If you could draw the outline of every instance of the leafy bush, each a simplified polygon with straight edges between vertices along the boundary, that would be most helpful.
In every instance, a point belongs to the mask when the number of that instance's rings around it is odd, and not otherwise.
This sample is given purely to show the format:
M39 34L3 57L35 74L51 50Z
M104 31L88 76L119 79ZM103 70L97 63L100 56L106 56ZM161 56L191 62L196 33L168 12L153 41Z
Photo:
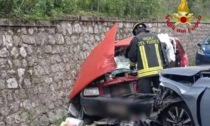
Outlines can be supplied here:
M166 14L172 14L177 11L177 8L180 2L179 0L175 0L171 1L167 0L0 0L0 18L18 18L23 19L21 18L32 19L41 19L52 18L61 15L72 15L77 14L98 15L118 17L129 18L139 18L137 19L146 18L158 18L162 19ZM195 16L200 14L204 17L209 15L210 11L208 7L210 6L210 1L206 0L188 0L189 5L191 9Z

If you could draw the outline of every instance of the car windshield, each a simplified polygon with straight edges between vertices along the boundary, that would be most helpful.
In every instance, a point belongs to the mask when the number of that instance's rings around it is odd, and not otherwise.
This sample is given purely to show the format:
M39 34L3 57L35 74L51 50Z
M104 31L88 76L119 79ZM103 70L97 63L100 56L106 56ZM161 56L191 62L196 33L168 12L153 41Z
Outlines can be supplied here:
M117 69L123 69L121 68L129 69L130 65L130 63L129 59L125 58L125 56L124 55L121 55L117 56L114 58L117 66Z
M117 69L123 69L121 68L129 69L130 65L130 63L129 59L124 56L125 55L126 47L117 47L115 50L115 57L114 57L117 67Z
M210 36L208 36L204 43L206 45L210 45Z

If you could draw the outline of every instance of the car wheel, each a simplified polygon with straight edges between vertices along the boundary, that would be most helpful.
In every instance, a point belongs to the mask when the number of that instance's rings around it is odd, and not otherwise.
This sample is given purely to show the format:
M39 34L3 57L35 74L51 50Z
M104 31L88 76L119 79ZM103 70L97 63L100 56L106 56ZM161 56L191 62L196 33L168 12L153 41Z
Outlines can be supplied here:
M170 106L166 109L162 115L162 122L164 126L195 126L193 120L193 119L189 110L187 106L185 105L187 104L181 103L177 103L175 104L174 104Z

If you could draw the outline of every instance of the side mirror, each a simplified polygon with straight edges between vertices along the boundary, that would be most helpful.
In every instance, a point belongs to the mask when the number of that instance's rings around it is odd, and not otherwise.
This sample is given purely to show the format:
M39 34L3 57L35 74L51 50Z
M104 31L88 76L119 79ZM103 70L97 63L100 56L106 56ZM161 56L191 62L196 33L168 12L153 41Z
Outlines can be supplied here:
M200 47L201 45L201 43L199 43L196 45Z

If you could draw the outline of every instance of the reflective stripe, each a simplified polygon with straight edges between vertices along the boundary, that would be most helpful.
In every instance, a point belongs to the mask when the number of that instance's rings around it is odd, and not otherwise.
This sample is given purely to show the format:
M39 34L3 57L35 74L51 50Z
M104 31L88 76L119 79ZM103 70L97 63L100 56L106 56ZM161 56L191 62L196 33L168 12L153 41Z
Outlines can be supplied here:
M147 69L143 69L138 71L140 73L138 74L149 72L155 71L159 71L163 69L164 68L160 66L158 67L152 67Z
M135 63L130 61L130 66L135 66L137 64Z
M155 48L158 61L160 67L161 66L162 66L160 55L159 50L159 45L157 44L155 44Z
M150 68L148 66L148 60L146 55L145 46L142 46L143 52L145 53L143 53L145 65L144 69Z
M148 58L146 54L145 47L146 46L139 46L140 50L140 53L142 61L143 69L139 70L138 71L138 77L144 77L152 75L156 75L163 69L162 65L161 60L159 49L159 45L158 44L154 44L155 46L155 50L158 62L158 66L153 67L149 67L148 60Z
M137 23L133 25L133 29L138 25L140 25L140 27L144 27L139 23Z
M140 73L138 70L138 76L139 78L148 76L153 75L158 75L159 71L153 71L144 73Z
M145 47L143 46L138 47L140 48L140 53L143 65L143 69L147 69L148 67L148 63L146 54Z
M143 69L146 67L144 55L145 52L143 50L143 46L139 46L140 50L140 53L142 61Z

